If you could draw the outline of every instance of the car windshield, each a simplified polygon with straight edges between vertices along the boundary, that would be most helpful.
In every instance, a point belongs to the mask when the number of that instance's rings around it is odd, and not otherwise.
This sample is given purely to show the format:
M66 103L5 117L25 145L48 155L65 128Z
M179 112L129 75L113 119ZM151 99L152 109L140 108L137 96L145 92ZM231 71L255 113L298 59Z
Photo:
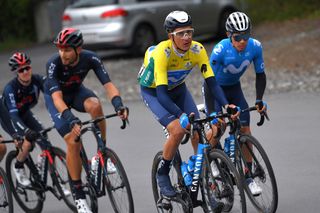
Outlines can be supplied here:
M100 6L104 5L117 4L119 0L80 0L78 1L77 1L73 4L68 7L71 8L76 8L93 7Z

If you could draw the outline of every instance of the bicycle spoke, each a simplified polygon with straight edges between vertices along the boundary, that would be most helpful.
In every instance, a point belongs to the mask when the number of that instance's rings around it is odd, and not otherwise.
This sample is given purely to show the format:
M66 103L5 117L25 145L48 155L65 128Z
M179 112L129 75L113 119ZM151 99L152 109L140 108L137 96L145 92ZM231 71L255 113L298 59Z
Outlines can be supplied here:
M107 154L107 158L106 156L105 161L104 175L105 173L104 180L105 186L109 196L112 206L116 212L133 212L133 203L131 191L129 183L123 167L117 155L112 150L108 149Z
M252 168L249 168L250 170L251 177L262 190L261 194L256 196L251 194L247 188L250 198L256 207L264 212L268 213L272 213L276 211L278 200L277 187L275 178L272 167L266 153L265 152L260 144L255 138L251 136L245 135L242 140L247 142L243 143L247 147L253 147L249 151L252 161Z
M0 169L0 212L14 213L13 212L13 202L11 193L10 188L9 181L8 183L7 177L5 172L1 167Z

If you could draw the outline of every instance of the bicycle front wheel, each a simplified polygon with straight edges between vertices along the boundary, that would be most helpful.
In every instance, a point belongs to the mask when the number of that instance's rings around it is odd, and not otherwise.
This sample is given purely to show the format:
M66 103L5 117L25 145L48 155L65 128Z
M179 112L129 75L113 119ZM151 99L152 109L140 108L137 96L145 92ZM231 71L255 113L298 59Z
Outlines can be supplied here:
M0 168L0 212L13 213L13 203L12 196L9 183L5 172L1 166Z
M15 175L14 170L16 159L17 152L16 151L12 151L7 154L6 161L6 170L8 178L8 180L14 196L17 202L22 209L26 212L30 213L34 213L41 212L43 207L44 197L43 192L44 194L44 190L40 187L39 183L35 180L33 178L31 174L31 170L28 163L25 163L24 166L26 172L27 178L28 176L31 182L31 186L23 186L20 184L18 182Z
M208 208L204 209L206 213L216 212L215 208L217 208L219 202L223 212L246 213L246 203L244 190L242 184L241 178L239 174L231 161L228 157L224 152L220 150L215 149L210 151L207 157L208 162L204 164L201 188L203 197L203 200L207 207Z
M159 151L155 156L153 161L151 179L152 177L152 187L154 198L158 213L172 212L177 213L193 213L193 208L192 201L183 183L183 179L180 170L179 172L179 167L176 162L176 158L173 162L173 166L171 169L169 174L171 182L177 193L176 197L169 199L165 198L160 195L160 191L158 186L156 177L158 169L159 169L162 157L162 151ZM177 158L177 155L174 157Z
M247 185L248 184L244 184L244 188L253 204L261 211L265 213L272 213L276 212L277 207L278 203L278 194L277 185L274 173L271 164L267 155L265 151L257 139L250 135L244 134L240 136L239 140L241 147L245 146L251 155L250 158L252 158L252 168L250 168L251 177L262 189L261 195L253 195ZM245 176L244 172L243 174L244 169L239 169L239 172L243 172L241 175ZM240 165L237 166L240 167Z
M58 190L59 194L66 204L73 212L77 212L77 208L76 208L72 194L71 188L69 182L68 172L66 162L66 153L61 149L57 147L52 147L52 151L54 156L53 162L54 163L49 165L49 171L50 171L53 184L54 187Z
M134 213L134 206L132 194L129 182L124 168L120 160L120 159L114 151L108 148L106 151L106 156L104 159L104 179L105 187L108 193L110 200L112 206L115 212L120 213Z

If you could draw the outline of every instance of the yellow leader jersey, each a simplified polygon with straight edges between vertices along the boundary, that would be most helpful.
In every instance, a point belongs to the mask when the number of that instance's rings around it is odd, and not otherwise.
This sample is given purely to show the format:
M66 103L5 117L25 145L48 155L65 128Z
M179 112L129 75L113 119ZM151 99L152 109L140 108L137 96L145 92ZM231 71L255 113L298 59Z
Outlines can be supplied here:
M139 83L143 86L151 88L154 88L159 85L168 85L168 89L170 90L183 83L188 75L197 64L202 74L205 79L214 76L214 74L209 63L209 61L206 50L200 42L193 41L190 48L187 52L183 54L175 53L172 42L171 40L167 40L160 43L156 46L152 46L148 48L145 54L144 61L139 73L138 78Z

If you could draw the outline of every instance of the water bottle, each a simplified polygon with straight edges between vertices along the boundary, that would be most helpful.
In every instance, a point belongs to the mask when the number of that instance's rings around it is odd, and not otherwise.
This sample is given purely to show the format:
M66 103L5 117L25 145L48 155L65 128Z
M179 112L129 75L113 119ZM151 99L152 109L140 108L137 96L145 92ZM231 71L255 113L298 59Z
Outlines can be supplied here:
M234 163L235 161L235 139L233 135L232 134L229 138L230 143L229 148L229 156L232 162Z
M91 162L91 173L94 177L97 173L99 161L99 157L96 155L92 157Z
M225 154L229 156L230 154L230 140L228 136L226 139L225 137L224 148L224 152L227 153Z
M182 175L184 179L185 184L186 186L190 186L192 183L192 178L189 172L188 173L188 168L186 167L188 167L187 163L183 162L182 161L181 169Z
M191 174L193 174L195 165L195 161L196 157L197 156L194 155L190 156L188 163L188 172Z

